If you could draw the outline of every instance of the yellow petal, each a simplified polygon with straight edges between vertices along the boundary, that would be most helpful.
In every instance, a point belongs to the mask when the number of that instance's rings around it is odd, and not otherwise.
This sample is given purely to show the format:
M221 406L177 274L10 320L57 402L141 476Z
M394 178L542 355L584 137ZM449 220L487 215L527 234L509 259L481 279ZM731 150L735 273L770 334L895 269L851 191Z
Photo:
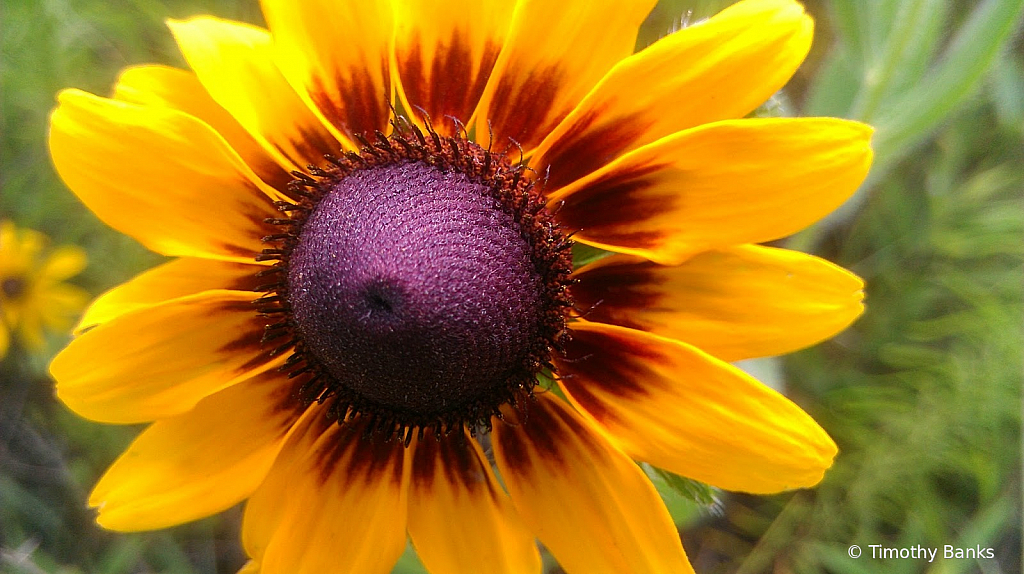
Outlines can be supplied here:
M72 325L74 320L90 300L90 294L77 286L63 283L48 284L45 289L38 294L38 313L44 325L51 331L65 331Z
M280 215L256 176L211 128L196 118L175 110L140 106L95 96L76 90L66 90L59 95L60 105L51 116L50 149L57 171L76 195L108 225L135 238L154 251L168 255L197 256L225 259L249 260L262 249L260 238L277 231L263 220Z
M85 250L77 246L68 245L55 248L48 256L39 273L43 277L51 281L61 281L75 276L85 268L87 263L87 256Z
M8 330L1 317L0 318L0 359L4 358L9 347L10 341L10 335Z
M700 251L745 243L765 242L792 234L828 214L852 195L866 175L871 162L870 127L860 123L829 118L802 118L798 119L744 119L719 122L680 132L635 150L552 195L551 203L561 206L557 216L566 228L578 231L575 239L598 247L638 255L663 264L675 264Z
M259 574L261 570L259 564L255 561L249 560L236 574Z
M558 4L543 0L520 0L516 5L506 43L496 63L477 110L477 138L486 148L490 140L488 132L493 129L493 149L500 151L510 144L510 139L528 153L542 141L616 62L632 53L638 28L655 4L655 0L572 0Z
M727 490L764 493L811 486L819 482L837 452L835 444L813 419L785 397L732 366L683 343L636 330L596 323L577 322L572 325L572 338L566 347L564 359L556 361L563 389L575 405L601 427L631 456L668 470Z
M786 84L806 55L811 43L813 24L800 4L792 0L745 0L730 7L713 17L665 37L644 50L618 63L538 148L530 165L546 176L548 190L560 188L599 168L624 153L675 132L709 122L744 117Z
M357 134L372 134L374 130L388 131L393 89L391 82L389 56L393 27L392 9L389 0L368 0L339 4L330 0L261 0L263 12L274 39L277 64L300 96L327 124L333 127L336 137L343 141Z
M24 309L28 312L24 312L18 317L17 329L20 340L31 352L40 352L45 346L45 340L41 317L31 309Z
M12 250L14 245L17 240L17 230L13 222L8 220L0 220L0 250L6 253Z
M34 230L23 228L19 229L11 221L0 221L0 252L3 256L0 269L2 269L8 274L18 273L23 274L33 268L39 254L47 243L46 236Z
M223 290L206 292L130 312L97 327L76 338L51 362L50 371L57 382L57 395L73 410L84 417L99 421L125 424L156 420L188 411L203 398L271 366L270 352L261 345L266 319L259 317L252 303L254 293Z
M443 135L455 135L457 128L456 120L465 125L469 122L505 40L514 4L507 0L396 0L394 4L396 29L395 40L395 73L399 77L400 93L406 110L422 125L424 113L436 130Z
M226 110L216 103L192 72L159 65L144 65L127 68L118 79L114 92L114 98L122 101L144 105L175 109L191 115L207 124L218 133L253 171L262 180L273 187L283 190L289 181L294 179Z
M5 323L13 333L13 327L17 325L21 309L19 308L22 306L11 301L3 301L4 305L0 305L0 323Z
M161 265L146 271L131 280L100 295L87 309L75 330L76 334L130 312L178 298L211 290L225 289L239 291L252 291L260 285L272 281L255 275L267 267L251 264L193 258L181 258ZM249 298L255 299L258 294L252 293Z
M693 572L686 558L675 527L655 489L637 465L598 433L565 403L549 394L539 394L536 401L529 403L525 418L516 424L494 420L493 443L497 464L516 508L523 519L569 574L620 574L626 572Z
M282 526L282 518L297 499L289 487L293 484L287 473L303 465L309 466L317 462L309 460L318 441L325 432L329 431L334 423L325 416L326 407L316 404L308 407L295 424L265 479L246 503L242 528L242 540L245 551L252 561L258 563L263 559L269 543Z
M783 354L809 346L831 337L851 324L863 311L863 282L852 273L819 258L792 251L759 246L747 245L701 253L676 266L663 266L629 256L612 256L580 269L575 274L576 283L571 287L572 296L588 321L607 323L643 330L689 343L721 359L728 361Z
M479 445L463 433L439 437L431 432L414 444L409 501L409 534L422 562L430 572L449 574L540 574L541 562L532 534L523 526L507 496L498 483Z
M288 432L302 411L293 394L298 383L276 370L255 376L203 399L190 411L155 423L143 432L106 472L90 495L89 504L99 509L98 523L106 528L125 531L161 528L194 520L222 511L249 496L264 479Z
M310 164L322 166L324 154L340 154L342 146L299 97L285 79L273 60L272 40L269 31L246 24L203 16L184 21L170 20L168 24L185 58L211 96L225 109L263 146L267 153L288 171L304 171Z
M260 566L262 574L321 574L327 572L357 572L361 574L384 574L389 573L406 546L407 493L409 476L403 444L395 439L385 443L378 434L372 438L364 437L364 425L350 423L342 425L327 419L324 408L314 407L308 411L288 440L266 481L258 488L247 505L243 525L243 541L247 552Z

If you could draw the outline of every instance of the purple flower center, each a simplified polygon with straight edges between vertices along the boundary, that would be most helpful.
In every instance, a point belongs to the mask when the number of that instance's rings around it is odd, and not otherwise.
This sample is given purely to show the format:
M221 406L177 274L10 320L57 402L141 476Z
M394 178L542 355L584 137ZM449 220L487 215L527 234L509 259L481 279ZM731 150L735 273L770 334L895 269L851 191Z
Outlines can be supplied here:
M537 266L530 236L491 188L458 171L408 159L398 162L354 171L332 184L311 211L288 258L287 293L293 325L302 342L302 352L310 356L344 393L400 419L429 419L501 400L520 379L534 376L537 341L545 341L545 278Z

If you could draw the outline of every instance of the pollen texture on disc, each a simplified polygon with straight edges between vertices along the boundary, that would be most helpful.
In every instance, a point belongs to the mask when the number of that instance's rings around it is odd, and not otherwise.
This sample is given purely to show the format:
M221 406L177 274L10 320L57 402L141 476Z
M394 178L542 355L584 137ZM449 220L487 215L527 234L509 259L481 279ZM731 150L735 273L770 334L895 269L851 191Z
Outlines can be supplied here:
M293 322L305 348L328 373L333 382L369 402L395 412L429 417L457 410L500 392L510 379L523 372L531 346L537 339L541 321L542 281L531 259L531 246L511 214L504 210L487 187L458 172L447 172L421 162L409 161L353 172L335 184L317 204L303 226L289 260L287 287Z

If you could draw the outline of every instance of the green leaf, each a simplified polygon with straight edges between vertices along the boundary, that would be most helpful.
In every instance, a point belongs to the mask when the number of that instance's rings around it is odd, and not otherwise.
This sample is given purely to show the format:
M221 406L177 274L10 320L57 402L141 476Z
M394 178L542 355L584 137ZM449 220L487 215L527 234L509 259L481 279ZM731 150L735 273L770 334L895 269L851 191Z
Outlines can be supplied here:
M870 123L874 119L880 108L892 93L895 86L901 83L901 75L905 74L908 67L907 63L913 55L920 52L929 53L926 47L935 43L936 17L944 14L942 7L944 0L912 0L899 5L879 58L871 61L865 71L863 88L849 115ZM880 28L879 21L876 17L876 27ZM868 11L877 15L882 11Z
M419 559L414 547L409 542L405 551L396 564L392 571L392 574L427 574L427 571Z
M862 65L871 58L871 45L869 37L870 20L869 15L870 10L865 10L861 1L857 0L836 0L827 5L831 8L831 14L835 25L844 40L844 44L849 47L849 51L852 59L857 65Z
M644 465L647 472L659 490L666 489L707 511L717 508L720 504L716 489L706 484L687 478L678 475L662 469L648 465Z
M1019 135L1024 129L1024 64L1020 60L1008 58L999 58L993 69L992 78L991 95L1000 124L1006 129L1015 130Z
M874 145L877 159L869 179L876 180L884 176L893 166L926 138L956 109L979 88L980 84L1014 31L1024 6L1024 0L988 0L979 3L959 30L939 62L917 88L906 92L878 107Z
M572 248L573 260L573 264L574 268L578 268L613 254L605 250L580 243L575 243Z
M888 177L892 169L916 150L977 92L1012 37L1024 8L1024 0L983 0L967 15L942 54L935 58L934 53L950 23L943 16L950 12L942 0L907 0L900 4L893 23L888 25L878 16L893 8L893 2L873 4L868 11L860 2L838 1L834 10L848 45L836 52L837 61L826 61L820 82L841 82L841 72L858 73L847 60L855 52L864 58L859 77L863 84L851 110L840 109L844 91L838 87L822 87L812 84L806 113L851 117L874 125L876 129L872 144L875 152L874 164L861 190L870 188ZM823 234L850 220L862 206L867 196L861 192L816 226L794 237L790 245L797 250L814 250ZM876 57L870 49L850 47L865 40L884 47ZM881 28L889 29L883 40L877 39ZM858 9L872 16L855 13Z

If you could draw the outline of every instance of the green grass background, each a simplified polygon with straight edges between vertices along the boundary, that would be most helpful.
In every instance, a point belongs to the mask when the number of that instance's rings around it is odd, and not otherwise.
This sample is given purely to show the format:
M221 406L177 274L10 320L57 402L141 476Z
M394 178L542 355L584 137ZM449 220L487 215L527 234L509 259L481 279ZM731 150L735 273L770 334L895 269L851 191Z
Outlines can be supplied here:
M1021 420L1024 229L1024 56L1021 18L1024 0L816 0L806 2L817 23L815 48L791 85L765 108L764 113L857 118L877 126L875 167L860 193L827 220L785 242L792 248L819 254L851 269L867 280L868 312L855 326L832 341L787 357L754 365L820 421L842 448L836 464L819 488L763 498L717 493L669 475L652 473L681 526L686 547L699 572L860 573L876 572L1021 573ZM3 0L0 4L0 217L46 232L57 243L76 243L88 249L91 265L75 281L97 294L161 260L131 240L107 229L68 192L53 172L45 146L47 118L59 89L72 86L107 95L120 68L149 61L184 66L162 21L202 13L260 23L255 1L199 0L159 1ZM0 364L0 573L231 573L245 560L238 543L239 510L165 531L135 534L107 533L94 526L84 503L89 486L140 429L99 425L78 419L55 401L44 365L67 337L56 333L46 354L30 355L16 348ZM850 544L896 547L992 547L993 560L882 560L846 555ZM667 0L654 9L637 44L643 46L677 26L688 10L692 22L728 4L719 0ZM411 551L395 569L402 574L421 571Z

